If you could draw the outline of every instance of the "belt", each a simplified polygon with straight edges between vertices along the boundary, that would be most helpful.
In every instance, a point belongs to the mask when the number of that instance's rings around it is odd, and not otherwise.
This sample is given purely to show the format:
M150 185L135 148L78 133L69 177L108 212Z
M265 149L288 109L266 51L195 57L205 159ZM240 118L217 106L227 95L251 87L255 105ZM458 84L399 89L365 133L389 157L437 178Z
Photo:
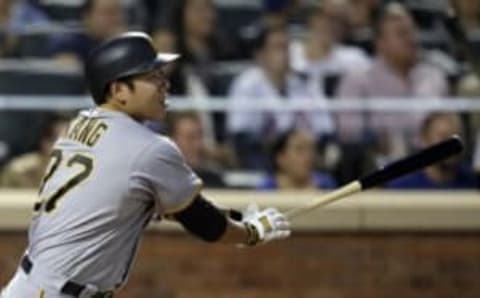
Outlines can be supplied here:
M71 281L67 281L64 286L60 290L62 294L70 295L75 297L79 297L81 293L85 290L86 286L82 285L76 283ZM33 264L27 254L21 259L21 267L26 274L28 275L31 271L33 267ZM105 292L98 292L93 295L92 298L112 298L114 293L113 291L107 291Z

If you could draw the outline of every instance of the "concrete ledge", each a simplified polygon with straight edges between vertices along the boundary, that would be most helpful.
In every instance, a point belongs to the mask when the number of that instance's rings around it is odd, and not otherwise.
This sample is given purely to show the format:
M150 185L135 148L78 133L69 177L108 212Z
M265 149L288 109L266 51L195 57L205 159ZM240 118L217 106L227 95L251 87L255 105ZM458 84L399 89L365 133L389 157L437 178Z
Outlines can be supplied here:
M370 191L355 195L335 203L325 208L315 210L296 219L292 222L294 230L371 231L396 231L400 230L425 231L469 231L480 230L480 193L475 191L467 192L442 192L436 191L424 192L402 191L404 192ZM221 206L239 209L243 209L249 202L255 202L262 206L274 206L282 210L288 210L306 203L312 198L323 195L319 192L270 192L205 190L203 194ZM35 190L4 190L0 191L0 230L23 230L28 227L31 217L32 205L37 198ZM179 230L175 223L162 222L151 225L151 229L168 230Z

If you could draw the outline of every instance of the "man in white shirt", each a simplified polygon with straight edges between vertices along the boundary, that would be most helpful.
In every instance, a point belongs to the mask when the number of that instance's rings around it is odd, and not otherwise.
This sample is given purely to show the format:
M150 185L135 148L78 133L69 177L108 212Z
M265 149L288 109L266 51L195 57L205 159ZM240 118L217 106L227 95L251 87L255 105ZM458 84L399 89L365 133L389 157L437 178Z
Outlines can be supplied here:
M263 167L265 160L257 158L262 144L280 133L292 128L301 128L309 130L318 136L331 135L334 131L333 121L326 112L296 111L239 111L235 109L244 105L261 104L271 104L275 106L288 102L297 101L310 102L319 101L324 99L314 97L307 87L306 81L289 70L288 36L284 27L261 28L254 42L256 65L248 69L234 80L229 94L232 110L228 115L227 128L230 134L234 136L235 145L241 154L240 158L243 165L249 167Z
M337 29L341 21L338 16L328 12L325 6L329 3L322 3L322 6L317 5L311 8L307 19L308 25L307 31L304 38L295 40L290 43L290 58L292 67L295 71L305 73L308 77L309 85L316 96L328 96L333 95L333 89L328 86L327 80L331 77L338 77L355 70L364 69L370 65L370 58L359 48L340 44L341 37Z

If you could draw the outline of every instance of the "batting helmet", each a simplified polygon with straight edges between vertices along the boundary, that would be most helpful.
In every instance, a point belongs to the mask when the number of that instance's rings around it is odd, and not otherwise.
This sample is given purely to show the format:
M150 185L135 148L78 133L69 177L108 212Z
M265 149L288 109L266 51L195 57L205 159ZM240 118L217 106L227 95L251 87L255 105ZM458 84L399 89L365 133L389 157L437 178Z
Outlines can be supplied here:
M151 38L146 34L142 32L127 32L111 39L103 43L92 51L89 56L86 63L86 79L95 103L99 105L105 102L105 94L108 84L116 80L130 76L145 73L160 67L177 59L180 55L167 53L156 53L152 45Z

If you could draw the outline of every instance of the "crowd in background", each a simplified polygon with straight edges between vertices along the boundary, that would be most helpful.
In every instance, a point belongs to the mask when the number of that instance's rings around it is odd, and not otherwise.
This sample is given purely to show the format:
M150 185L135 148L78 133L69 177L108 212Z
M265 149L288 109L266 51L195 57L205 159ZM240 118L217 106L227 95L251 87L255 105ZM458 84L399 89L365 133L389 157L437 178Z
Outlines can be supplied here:
M461 114L446 112L418 113L371 112L283 111L254 112L236 110L242 105L259 103L276 105L299 100L318 104L353 99L368 101L390 98L401 99L410 105L422 105L422 99L465 97L480 98L480 80L468 53L456 41L442 1L334 0L260 0L252 1L174 0L77 0L68 5L60 1L24 0L0 0L0 59L20 61L33 58L45 60L56 68L81 71L90 50L103 41L125 30L141 30L151 34L154 45L159 52L179 52L183 57L167 69L171 82L170 94L200 101L212 96L223 96L233 110L226 112L201 112L171 113L166 123L148 123L149 127L172 137L207 187L240 186L224 174L242 171L262 174L244 185L261 189L280 189L333 188L410 152L455 134L462 136L468 146L466 154L389 184L387 188L479 188L480 156L480 118L478 113ZM23 118L14 112L2 111L0 117L0 163L2 167L0 185L6 187L37 187L48 162L50 147L73 114L33 113ZM475 37L480 31L480 0L455 0L461 25L472 39L472 49L476 47ZM12 90L12 85L0 66L0 94L36 94L32 83L14 79L20 90ZM71 88L56 79L54 94L76 95L85 93L85 89Z

